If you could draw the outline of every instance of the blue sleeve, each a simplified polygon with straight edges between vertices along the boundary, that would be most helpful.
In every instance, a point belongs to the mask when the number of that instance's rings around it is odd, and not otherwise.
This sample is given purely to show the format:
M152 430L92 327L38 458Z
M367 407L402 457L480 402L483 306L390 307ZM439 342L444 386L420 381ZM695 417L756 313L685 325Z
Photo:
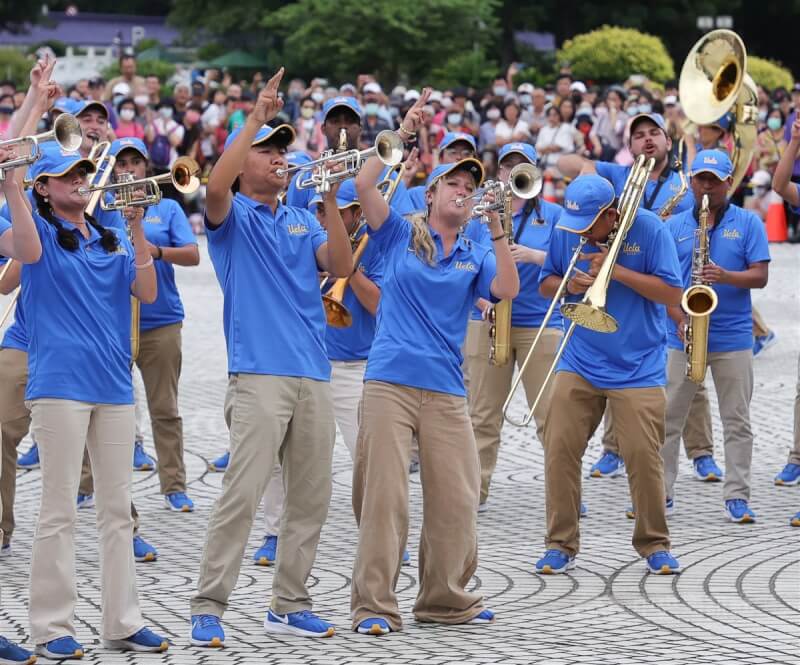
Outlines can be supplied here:
M496 257L492 251L486 251L483 259L481 263L480 271L476 280L473 301L480 297L497 303L497 299L492 296L491 291L491 285L497 273Z
M568 232L561 229L553 229L550 239L549 249L546 255L544 263L539 274L539 281L540 285L549 275L555 275L562 278L566 269L565 257L567 253L567 246L569 241Z
M5 216L0 216L0 236L11 228L11 224Z
M655 231L652 241L653 250L647 253L646 267L647 273L657 276L670 286L682 288L683 283L676 245L672 236L662 223L654 227Z
M172 247L183 247L192 244L197 244L197 241L192 231L187 218L181 206L175 201L170 200L170 216L169 227L170 243Z
M209 221L204 210L204 224L206 228L206 234L209 244L221 245L225 243L231 233L236 221L237 215L242 213L240 206L235 195L231 202L230 208L226 216L219 225L213 227L209 225Z
M383 278L384 266L384 257L377 247L373 247L371 252L368 245L366 252L368 255L366 261L362 261L361 265L365 276L378 286L380 287Z
M616 194L620 195L625 180L627 176L627 167L609 162L596 161L595 164L597 174L605 178L611 182L614 187Z
M745 213L749 219L748 230L746 238L745 255L745 259L748 266L760 262L767 262L771 260L767 236L764 223L754 214L749 211Z
M312 244L315 255L318 249L328 241L327 233L321 225L316 217L305 208L301 212L305 218L309 226Z
M371 238L376 241L381 248L384 251L397 244L408 241L411 231L411 223L405 220L398 212L389 207L389 213L386 219L378 230L376 231L369 227L368 232Z

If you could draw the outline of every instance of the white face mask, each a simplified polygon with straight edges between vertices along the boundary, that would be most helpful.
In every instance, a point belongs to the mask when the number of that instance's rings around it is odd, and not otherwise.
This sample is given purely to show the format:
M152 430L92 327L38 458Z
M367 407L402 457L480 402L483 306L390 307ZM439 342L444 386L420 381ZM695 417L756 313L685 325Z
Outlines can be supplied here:
M492 109L488 110L486 115L489 120L495 120L500 118L501 113L499 109Z
M320 104L323 100L324 102L325 97L324 93L320 92L313 92L311 95L312 99L318 104Z
M128 122L134 119L135 115L135 110L128 108L126 108L121 110L119 114L121 119Z
M459 125L461 122L461 115L457 113L452 113L447 115L447 122L452 125Z
M134 102L138 107L142 107L146 106L149 102L149 97L146 95L139 95L134 98Z
M452 99L448 97L444 97L441 102L442 107L446 109L450 107L453 103Z
M169 107L161 107L159 110L160 115L164 118L167 119L171 119L173 115L173 109Z

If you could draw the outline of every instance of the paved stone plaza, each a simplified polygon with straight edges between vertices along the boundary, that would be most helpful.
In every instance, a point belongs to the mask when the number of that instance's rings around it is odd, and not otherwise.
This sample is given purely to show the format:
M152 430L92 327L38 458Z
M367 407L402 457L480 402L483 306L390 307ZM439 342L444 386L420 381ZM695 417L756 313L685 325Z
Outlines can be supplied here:
M76 626L90 663L378 663L589 663L594 664L797 663L800 652L800 529L789 527L789 517L800 509L800 487L776 488L771 479L785 462L792 435L792 413L800 339L800 246L774 245L770 285L754 299L778 336L778 343L755 359L756 386L752 412L755 440L751 503L759 518L755 525L732 525L723 518L721 486L693 481L685 458L679 480L675 514L670 521L674 550L686 570L680 577L651 577L630 545L632 523L623 512L629 501L626 479L586 479L583 488L590 515L582 523L582 547L577 568L568 575L543 578L533 574L533 563L543 551L544 519L543 455L532 428L520 431L507 425L488 512L479 516L480 566L470 586L481 590L497 616L497 624L480 627L446 627L416 624L410 613L416 591L416 567L404 568L397 585L406 624L403 632L380 639L356 635L349 630L349 585L357 535L350 505L350 457L339 442L334 459L334 492L311 584L317 613L336 622L338 635L326 640L266 637L261 626L270 597L271 569L253 566L251 556L261 539L260 514L248 545L238 585L224 619L228 645L222 652L189 647L189 598L195 587L208 516L223 476L207 472L207 463L225 450L227 434L221 411L227 378L221 296L202 240L202 265L196 269L177 269L187 311L181 396L190 495L198 508L190 515L165 511L155 472L134 474L134 493L144 536L160 550L157 562L137 565L140 599L148 625L169 637L173 645L164 656L119 654L101 649L98 636L100 596L94 510L79 511L77 562L80 594ZM27 587L31 544L39 499L40 473L33 471L19 474L13 556L0 560L0 634L24 643L27 635ZM413 475L409 549L415 564L421 517L419 475ZM282 312L262 312L265 339ZM595 436L585 457L585 471L598 455L600 438ZM717 458L724 461L719 418L714 416Z

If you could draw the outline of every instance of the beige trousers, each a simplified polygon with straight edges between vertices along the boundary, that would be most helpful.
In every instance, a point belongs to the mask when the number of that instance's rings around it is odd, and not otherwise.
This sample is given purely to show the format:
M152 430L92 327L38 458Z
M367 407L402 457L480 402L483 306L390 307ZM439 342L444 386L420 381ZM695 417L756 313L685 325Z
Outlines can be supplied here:
M239 374L230 376L224 414L230 431L230 461L223 478L222 489L210 517L196 594L191 601L191 614L210 614L221 617L237 581L244 552L255 515L271 473L277 462L281 465L286 497L280 528L278 551L272 586L272 610L282 614L312 608L307 583L315 558L321 530L327 515L331 491L331 466L335 430L329 383L307 379L267 375Z
M99 534L102 626L101 637L105 639L123 639L135 633L145 625L139 609L132 544L133 522L130 514L134 425L134 405L106 405L59 399L38 399L27 403L31 411L33 432L39 447L42 476L42 492L40 510L32 550L29 611L31 640L38 645L60 637L75 636L74 618L77 599L74 536L76 504L83 449L87 445L96 475L97 526Z
M483 596L466 590L478 562L476 518L480 479L479 462L464 397L375 381L367 381L364 385L353 479L353 509L360 529L351 589L351 613L353 629L366 618L383 617L395 632L403 627L395 592L408 532L408 471L414 433L419 444L421 482L423 491L423 521L418 558L420 587L413 611L418 621L454 624L466 622L483 611Z
M800 464L800 357L798 357L798 376L794 404L794 429L793 427L794 442L793 449L790 451L787 463Z

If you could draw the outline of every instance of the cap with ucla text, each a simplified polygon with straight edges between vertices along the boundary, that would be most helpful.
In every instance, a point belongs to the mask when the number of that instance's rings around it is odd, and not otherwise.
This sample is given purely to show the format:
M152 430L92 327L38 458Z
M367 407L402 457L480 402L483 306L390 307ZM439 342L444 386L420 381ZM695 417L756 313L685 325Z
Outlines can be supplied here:
M61 177L79 165L85 167L88 172L93 172L97 169L92 161L81 156L80 152L62 151L57 145L43 144L40 148L40 158L30 166L28 174L33 182L43 177Z
M613 185L606 179L598 175L587 174L577 177L566 189L564 199L564 207L557 224L557 228L574 233L583 233L589 230L601 213L613 203L615 196Z
M504 144L498 154L498 165L506 157L511 154L520 154L531 164L536 165L538 161L538 155L534 147L528 143L516 142Z
M116 157L124 150L129 149L134 150L140 154L145 160L149 160L149 153L144 143L141 139L130 137L125 137L127 138L118 139L113 142L110 149L110 155Z
M295 131L290 125L282 124L276 127L272 127L265 125L259 129L251 144L251 147L270 141L278 142L284 147L288 147L295 139ZM224 149L227 149L241 132L244 126L241 126L232 132L227 138L224 145Z
M442 151L456 142L461 141L468 143L476 153L477 149L477 145L475 139L472 135L462 132L448 132L443 137L439 145L439 151Z
M648 120L654 124L666 134L668 134L664 117L658 113L639 113L630 119L630 133L633 134L635 128L641 121Z
M470 157L454 163L442 164L436 167L431 173L426 182L426 190L432 187L438 180L452 171L457 170L465 170L471 174L475 180L476 187L480 187L484 178L484 170L480 161L472 157Z
M355 113L359 119L363 119L363 112L361 106L355 98L350 96L337 96L326 101L323 106L323 117L325 118L336 108L346 107Z
M693 176L699 173L706 172L713 173L719 180L724 180L731 176L733 172L733 168L732 163L729 157L724 151L718 150L703 150L696 155L691 165L690 175Z

